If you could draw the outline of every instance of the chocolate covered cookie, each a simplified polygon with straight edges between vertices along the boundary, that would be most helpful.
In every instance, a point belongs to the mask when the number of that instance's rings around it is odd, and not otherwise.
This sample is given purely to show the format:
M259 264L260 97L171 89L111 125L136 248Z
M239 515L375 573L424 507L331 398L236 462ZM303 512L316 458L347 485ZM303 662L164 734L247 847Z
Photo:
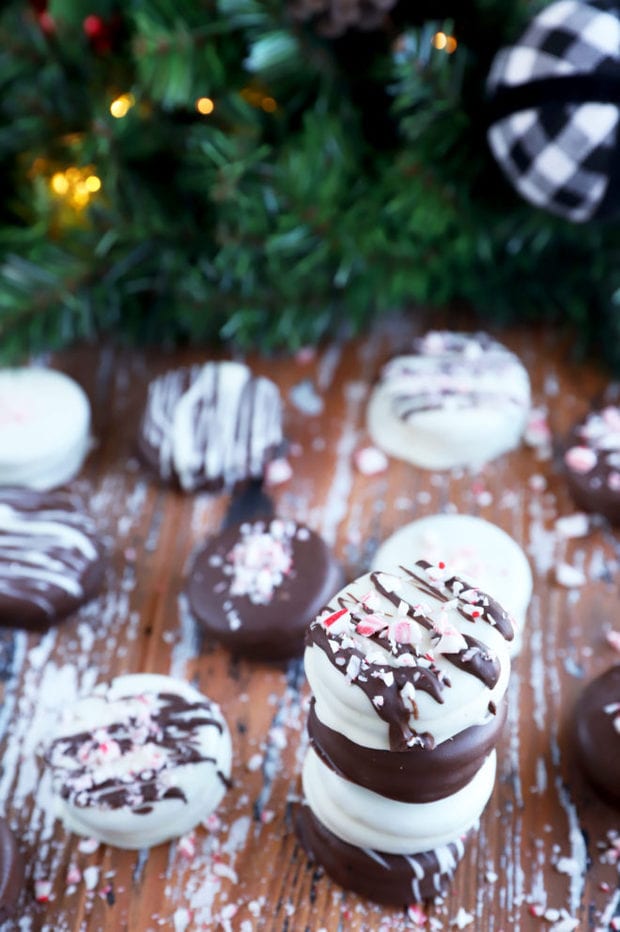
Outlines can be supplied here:
M586 686L577 703L574 714L577 756L585 773L597 790L616 806L620 806L620 663L594 679Z
M616 393L608 392L600 406L592 408L585 417L572 428L564 455L565 474L571 494L578 507L587 512L601 514L614 524L620 524L620 406Z
M306 627L344 582L342 570L322 538L308 527L291 519L272 518L238 523L213 536L196 555L188 577L187 592L190 607L208 634L216 638L235 653L258 659L278 660L302 654Z
M5 819L0 818L0 922L4 922L14 915L18 899L24 883L24 864L22 856L17 846L16 840Z
M0 370L0 428L2 439L0 451L0 486L24 486L41 490L49 489L65 484L78 473L89 449L90 439L90 407L88 399L82 388L70 377L60 372L40 367L23 367Z
M405 525L384 541L377 550L371 564L372 569L399 574L402 566L407 566L423 555L432 563L444 562L455 573L489 593L510 613L515 624L515 636L510 645L512 657L516 656L521 648L524 624L533 589L533 578L529 563L523 550L514 539L498 526L479 517L465 514L437 514L427 516Z
M530 407L530 385L527 373L517 356L487 334L444 331L431 331L424 336L415 340L411 351L394 357L383 368L380 378L371 395L367 411L367 426L374 443L388 454L427 469L476 468L518 446L527 421Z
M304 665L313 696L308 724L310 744L302 769L304 802L297 820L298 835L312 857L336 879L370 898L402 905L443 892L462 853L462 839L475 828L493 790L496 768L496 745L506 713L505 698L510 668L509 643L513 636L511 618L495 600L442 565L419 559L398 576L378 571L366 574L341 590L308 629ZM378 865L374 876L369 865L373 860Z
M0 625L42 630L66 617L97 594L103 583L105 567L104 550L97 537L94 521L84 513L77 497L66 491L41 492L20 488L0 489Z
M169 676L149 674L120 675L108 685L103 684L65 711L44 757L51 770L58 816L69 830L121 848L136 849L152 846L184 834L208 817L221 800L229 783L232 752L228 728L218 706L189 684Z
M282 403L278 387L267 378L254 376L245 364L224 360L170 371L151 382L139 432L138 447L143 459L163 481L177 484L183 491L231 489L248 480L262 477L267 463L277 455L282 441Z

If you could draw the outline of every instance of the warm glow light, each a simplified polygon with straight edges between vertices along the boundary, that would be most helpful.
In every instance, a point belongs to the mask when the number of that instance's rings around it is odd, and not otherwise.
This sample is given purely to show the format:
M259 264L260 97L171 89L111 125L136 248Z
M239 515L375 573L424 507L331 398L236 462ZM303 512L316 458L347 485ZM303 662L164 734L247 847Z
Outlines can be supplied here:
M85 187L89 193L95 193L101 189L101 180L95 175L89 175L85 180Z
M52 177L50 183L52 189L54 193L60 196L66 195L69 189L69 181L65 173L57 172Z
M457 49L457 41L454 36L448 35L443 32L436 32L431 39L431 43L436 49L445 51L447 54L451 54Z
M135 100L132 94L122 94L110 103L110 112L113 117L118 118L124 117L135 102Z
M198 112L204 115L208 115L212 113L215 109L215 105L212 99L208 97L200 97L196 102L196 108Z
M263 97L261 101L261 106L264 111L270 113L274 112L277 108L277 103L274 98L270 97Z

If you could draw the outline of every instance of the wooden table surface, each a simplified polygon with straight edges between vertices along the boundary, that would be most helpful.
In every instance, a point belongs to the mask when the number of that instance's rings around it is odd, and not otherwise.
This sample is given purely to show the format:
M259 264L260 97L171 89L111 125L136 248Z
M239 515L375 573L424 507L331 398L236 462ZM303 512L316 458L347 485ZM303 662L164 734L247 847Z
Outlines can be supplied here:
M292 830L292 814L300 792L299 772L304 751L308 692L300 660L283 667L233 660L224 649L202 640L182 598L185 571L193 549L221 524L228 502L226 495L184 495L159 487L135 460L134 439L148 379L182 362L207 359L206 352L131 352L104 348L72 351L49 361L73 375L87 390L93 406L95 446L74 487L83 493L109 544L111 562L105 593L76 616L42 636L5 631L0 640L3 703L0 715L0 808L10 820L29 865L17 919L4 927L23 930L233 930L311 931L416 929L416 913L377 907L340 889L308 864ZM497 786L446 900L425 908L424 929L470 928L479 932L613 928L612 917L620 914L619 876L613 841L620 828L620 813L599 800L584 782L571 759L569 734L575 700L588 680L620 659L605 636L618 628L619 537L602 526L581 539L562 539L555 526L557 518L574 512L557 467L557 457L526 446L485 467L479 474L425 472L393 459L383 473L368 477L357 470L353 453L368 442L363 419L370 386L385 358L425 327L419 317L384 319L366 339L335 341L307 357L248 360L254 370L276 379L283 393L292 478L269 489L280 515L303 519L331 543L351 579L366 570L377 545L393 531L417 517L451 509L479 515L501 526L525 548L536 579L522 653L512 668L509 721L499 749ZM194 853L173 843L137 853L101 847L89 853L53 819L49 776L41 767L40 748L59 709L97 683L122 672L167 672L190 680L221 705L233 733L233 785L207 827L197 828ZM607 377L594 367L568 362L566 348L552 330L531 329L497 334L521 356L531 375L535 405L545 407L556 442ZM556 583L554 569L563 560L584 570L587 584L571 590ZM50 902L35 901L34 879L51 881ZM67 870L75 864L83 875L78 884L67 883Z

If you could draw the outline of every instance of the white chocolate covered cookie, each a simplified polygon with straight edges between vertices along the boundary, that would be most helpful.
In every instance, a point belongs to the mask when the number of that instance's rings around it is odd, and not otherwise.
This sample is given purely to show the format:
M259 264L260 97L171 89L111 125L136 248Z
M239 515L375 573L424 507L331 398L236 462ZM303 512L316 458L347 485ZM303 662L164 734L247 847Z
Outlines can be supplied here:
M24 486L38 490L49 490L70 481L79 472L88 451L90 442L90 407L88 399L82 388L69 376L54 370L34 366L0 370L0 431L2 438L0 453L0 486Z
M183 835L206 818L217 807L229 783L232 751L229 731L218 706L186 682L167 676L152 674L134 674L119 677L96 688L93 693L65 711L45 756L52 773L58 815L69 830L121 848L140 849Z
M461 514L436 514L419 519L400 528L380 545L373 558L371 569L400 574L402 567L409 567L422 556L433 563L444 562L454 574L465 578L493 596L511 615L515 623L515 636L510 645L512 656L516 656L521 648L523 627L533 588L532 572L525 553L512 537L496 525L476 516Z
M530 387L527 372L515 354L485 333L470 334L446 331L431 331L414 342L412 352L396 356L385 365L378 383L371 394L367 411L367 427L373 442L390 455L427 469L476 468L517 446L526 424L530 406Z

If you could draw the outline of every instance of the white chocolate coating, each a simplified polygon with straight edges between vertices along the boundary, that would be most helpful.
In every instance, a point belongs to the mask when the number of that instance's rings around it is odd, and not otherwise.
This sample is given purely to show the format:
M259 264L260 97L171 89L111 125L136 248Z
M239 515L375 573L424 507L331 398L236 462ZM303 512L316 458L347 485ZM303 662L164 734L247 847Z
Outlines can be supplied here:
M0 370L0 433L2 440L0 451L0 485L24 486L39 490L47 490L60 486L72 479L80 470L90 445L90 407L87 396L79 385L65 374L49 369L33 367Z
M190 491L205 485L220 483L228 489L244 479L263 476L268 452L278 447L282 440L280 393L274 382L262 377L254 377L247 366L237 361L212 362L186 370L173 370L150 383L147 403L141 429L143 440L157 453L160 476L166 481L176 476L182 489Z
M171 677L153 674L135 674L118 677L109 684L101 684L93 693L65 711L46 757L52 770L58 815L70 831L122 848L136 849L155 845L188 832L211 813L223 797L230 773L232 753L229 731L218 707L187 683Z
M510 646L511 656L516 656L521 648L523 628L532 593L533 583L531 568L524 552L512 537L496 525L476 516L461 514L435 514L412 522L399 529L382 543L376 552L370 569L399 574L402 566L408 567L422 557L433 563L444 561L453 573L466 579L494 597L511 615L515 623L515 637Z
M310 626L304 662L307 677L316 701L315 711L321 722L363 747L387 750L392 749L389 721L401 728L408 747L421 741L414 736L428 735L436 746L469 726L486 724L504 695L510 671L509 642L488 615L489 599L481 592L456 585L451 592L444 589L452 574L433 566L426 570L413 566L414 570L442 592L436 598L415 580L383 573L366 574L345 587L330 603L330 607ZM494 682L490 685L473 672L478 659L494 667ZM460 669L448 655L462 653L466 658ZM469 648L464 635L479 642L483 651ZM426 677L439 694L440 700L422 685ZM502 612L502 623L510 633L510 619ZM378 639L372 628L382 633Z
M516 356L486 334L468 334L445 331L431 331L415 343L413 354L397 356L384 367L380 381L371 394L367 411L367 427L373 442L390 455L426 469L476 468L517 446L526 424L530 406L530 387L527 372Z
M496 769L496 753L492 752L470 782L456 793L430 803L405 803L389 799L344 779L322 762L311 747L305 757L302 774L303 791L307 802L318 820L343 841L361 848L392 854L410 855L437 849L460 838L476 825L493 791Z

